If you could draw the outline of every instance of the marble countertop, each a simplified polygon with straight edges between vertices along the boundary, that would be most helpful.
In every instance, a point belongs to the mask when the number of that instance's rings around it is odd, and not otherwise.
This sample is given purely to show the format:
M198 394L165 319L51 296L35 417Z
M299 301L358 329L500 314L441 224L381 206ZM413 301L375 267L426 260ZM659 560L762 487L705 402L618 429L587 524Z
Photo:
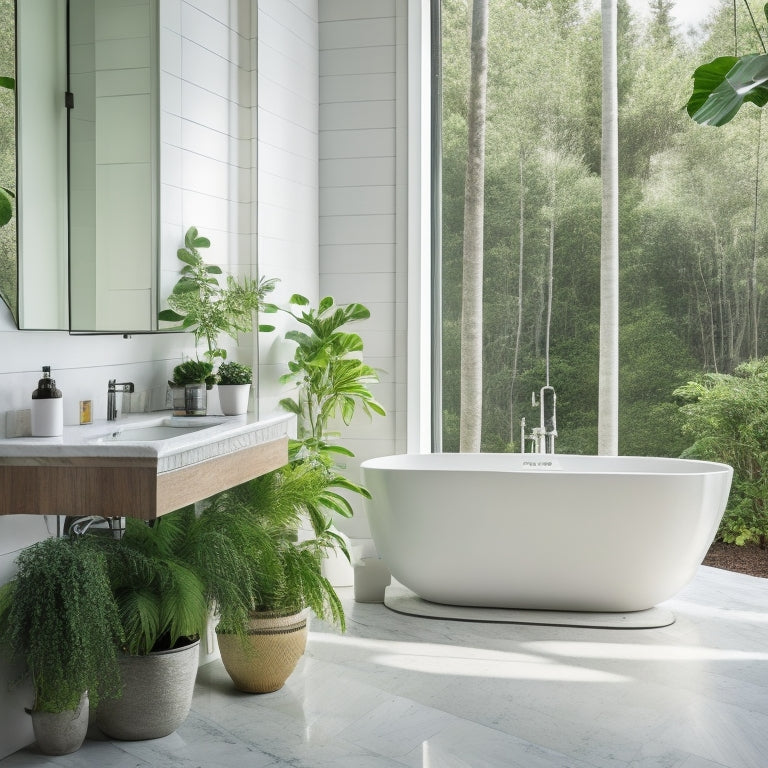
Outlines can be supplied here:
M58 437L25 437L0 439L0 464L17 459L128 458L145 458L156 459L158 473L175 470L185 466L295 434L295 415L283 412L259 418L252 414L231 416L175 417L170 411L147 414L130 414L113 421L97 420L87 425L64 426L63 435ZM206 427L161 440L109 440L110 436L119 430L164 425Z

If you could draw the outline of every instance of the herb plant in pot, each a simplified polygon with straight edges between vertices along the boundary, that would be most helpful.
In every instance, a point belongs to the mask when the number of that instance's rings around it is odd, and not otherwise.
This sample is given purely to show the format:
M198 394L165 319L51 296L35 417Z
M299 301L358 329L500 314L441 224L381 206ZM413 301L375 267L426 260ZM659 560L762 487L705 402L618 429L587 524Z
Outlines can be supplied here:
M231 361L220 364L217 374L219 399L223 415L239 415L247 413L253 373L249 366Z
M331 528L325 508L346 503L335 491L347 483L319 461L298 461L217 495L199 517L202 537L221 536L238 543L236 548L254 567L250 578L242 582L242 593L212 591L221 617L216 632L223 663L237 689L253 693L264 693L279 690L294 669L306 647L308 610L344 629L344 614L340 601L328 579L322 575L321 562L327 552L344 547L344 542ZM314 536L299 542L297 531L301 518L306 515L312 521Z
M17 558L18 570L16 577L0 590L0 635L13 654L24 659L32 677L35 699L31 712L35 736L40 750L51 755L67 754L78 749L85 738L89 717L89 707L119 696L121 689L116 656L116 644L124 637L107 575L107 563L103 554L92 549L82 540L66 537L46 539L23 550Z
M204 416L207 412L207 391L215 380L213 373L213 364L206 361L188 360L174 367L172 381L168 381L173 397L173 414L177 416Z

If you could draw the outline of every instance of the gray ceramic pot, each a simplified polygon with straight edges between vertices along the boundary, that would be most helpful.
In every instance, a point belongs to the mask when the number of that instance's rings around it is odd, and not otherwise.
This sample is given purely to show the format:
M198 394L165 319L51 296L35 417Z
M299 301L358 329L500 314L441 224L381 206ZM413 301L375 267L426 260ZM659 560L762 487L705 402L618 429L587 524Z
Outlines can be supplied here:
M191 644L174 650L151 653L145 656L123 655L119 660L123 686L123 697L98 704L95 724L109 737L122 740L142 740L164 737L176 730L185 720L190 711L199 658L199 640Z
M79 749L85 738L88 726L89 716L89 699L86 691L82 696L77 709L56 713L37 711L30 712L32 720L34 735L41 752L48 755L63 755L72 753Z

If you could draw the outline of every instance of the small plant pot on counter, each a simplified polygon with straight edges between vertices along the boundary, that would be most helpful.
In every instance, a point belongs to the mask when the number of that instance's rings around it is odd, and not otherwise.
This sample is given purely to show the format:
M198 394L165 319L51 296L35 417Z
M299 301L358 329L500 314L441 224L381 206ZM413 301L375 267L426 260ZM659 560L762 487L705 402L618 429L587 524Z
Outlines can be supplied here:
M207 413L207 387L205 383L178 385L169 382L170 387L173 399L173 416L205 416Z
M111 738L130 741L160 738L171 734L185 721L191 708L194 685L197 673L200 642L196 641L175 649L151 652L145 655L135 655L125 654L118 659L123 683L123 694L121 698L100 704L96 712L96 724L103 733Z
M34 711L26 710L31 715L34 734L39 750L46 755L66 755L77 751L81 746L86 736L89 722L89 698L87 692L84 692L76 709L57 712Z
M248 409L251 385L249 384L218 384L218 391L221 409L223 414L229 416L245 414Z

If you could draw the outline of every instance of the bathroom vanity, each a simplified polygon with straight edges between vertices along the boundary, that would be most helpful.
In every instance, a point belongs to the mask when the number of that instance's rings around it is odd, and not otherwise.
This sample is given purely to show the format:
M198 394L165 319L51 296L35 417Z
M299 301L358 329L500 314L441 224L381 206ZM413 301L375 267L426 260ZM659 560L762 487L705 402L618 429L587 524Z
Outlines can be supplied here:
M288 436L295 433L295 415L282 414L259 420L252 414L232 417L216 416L183 418L160 414L141 414L114 421L100 421L90 425L65 427L62 437L0 439L0 514L18 514L123 517L133 517L150 520L266 473L287 463Z

